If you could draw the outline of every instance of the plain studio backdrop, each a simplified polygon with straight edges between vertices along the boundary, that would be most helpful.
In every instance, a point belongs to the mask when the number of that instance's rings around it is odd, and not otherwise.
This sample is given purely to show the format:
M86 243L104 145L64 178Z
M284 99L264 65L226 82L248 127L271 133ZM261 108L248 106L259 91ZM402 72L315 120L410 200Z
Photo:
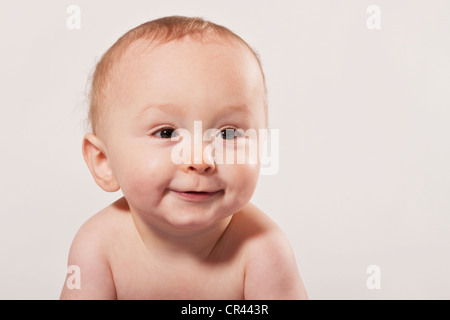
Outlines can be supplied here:
M2 1L0 12L1 47L0 172L1 181L0 226L0 299L57 299L64 283L68 251L76 231L88 218L121 196L121 192L107 194L95 184L82 158L81 143L85 131L87 79L99 58L124 32L146 21L168 15L200 16L229 28L242 37L259 52L267 79L270 128L279 129L280 138L279 169L276 174L261 176L252 201L280 225L291 241L300 271L311 299L450 299L450 1L355 0L351 1L240 1L105 1L30 1ZM66 11L72 4L79 8L79 29L71 29L71 11Z

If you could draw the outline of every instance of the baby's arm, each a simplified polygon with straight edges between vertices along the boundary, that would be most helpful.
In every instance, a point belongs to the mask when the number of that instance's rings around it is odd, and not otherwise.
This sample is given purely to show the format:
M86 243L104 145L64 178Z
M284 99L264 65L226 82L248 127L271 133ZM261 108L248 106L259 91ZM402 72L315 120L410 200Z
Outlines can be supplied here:
M247 259L245 273L245 281L244 296L246 300L269 299L267 300L286 299L307 299L307 294L298 271L294 255L287 239L283 233L279 230L274 230L267 234L253 242Z
M80 229L74 239L69 253L68 266L77 266L80 273L80 289L67 284L67 278L61 293L60 299L115 299L116 295L112 276L108 261L106 257L106 250L105 241L102 241L102 228L96 222L91 219L84 224ZM72 275L69 273L68 278Z

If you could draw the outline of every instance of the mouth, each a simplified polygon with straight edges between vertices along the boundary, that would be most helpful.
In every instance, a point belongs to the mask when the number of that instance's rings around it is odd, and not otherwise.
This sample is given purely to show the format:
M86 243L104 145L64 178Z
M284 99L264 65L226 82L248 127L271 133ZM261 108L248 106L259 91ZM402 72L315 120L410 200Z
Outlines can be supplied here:
M204 201L222 193L223 193L223 190L213 191L212 192L206 191L184 191L170 190L174 193L181 198L188 201Z

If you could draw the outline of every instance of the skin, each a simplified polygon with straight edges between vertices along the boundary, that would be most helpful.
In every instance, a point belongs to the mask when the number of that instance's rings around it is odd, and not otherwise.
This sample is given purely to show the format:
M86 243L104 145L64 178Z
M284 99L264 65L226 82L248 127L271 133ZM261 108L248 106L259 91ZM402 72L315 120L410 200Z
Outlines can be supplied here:
M208 41L202 44L187 38L181 41L171 42L146 50L138 41L119 65L113 84L115 89L114 101L104 120L102 135L86 134L83 143L83 156L96 182L103 190L110 192L121 189L125 196L87 220L77 234L70 249L68 265L79 265L81 272L81 289L70 289L64 284L60 299L303 299L307 297L291 248L284 234L266 215L250 202L256 186L260 169L259 158L256 164L218 164L207 151L198 157L193 151L190 163L177 164L172 161L171 150L180 142L164 139L160 129L169 127L173 130L185 129L193 135L195 121L202 120L202 129L215 128L219 134L213 141L227 150L243 148L236 139L220 139L224 128L259 129L265 126L264 88L260 70L254 58L243 46L236 43ZM192 202L180 197L175 191L219 191L206 201ZM203 152L208 144L204 142L202 146Z

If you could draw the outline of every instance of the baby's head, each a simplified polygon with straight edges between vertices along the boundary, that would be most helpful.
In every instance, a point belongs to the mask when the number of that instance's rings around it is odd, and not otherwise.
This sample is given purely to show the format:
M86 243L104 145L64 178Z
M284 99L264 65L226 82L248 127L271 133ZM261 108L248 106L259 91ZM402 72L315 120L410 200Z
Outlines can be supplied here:
M131 30L121 37L104 55L96 67L92 80L89 117L93 133L87 134L83 143L83 155L95 180L102 189L112 192L121 189L131 208L135 213L159 225L192 230L206 227L236 212L249 202L256 186L260 168L258 151L256 162L249 161L249 144L258 145L259 136L250 136L241 133L256 132L267 127L267 96L263 71L257 55L245 41L227 29L199 18L169 17L148 22ZM246 154L244 164L237 161L218 161L218 154L234 154ZM174 162L174 150L187 142L193 151L183 148L184 160L187 155L190 161ZM201 141L207 131L209 139ZM200 133L200 145L197 137Z

